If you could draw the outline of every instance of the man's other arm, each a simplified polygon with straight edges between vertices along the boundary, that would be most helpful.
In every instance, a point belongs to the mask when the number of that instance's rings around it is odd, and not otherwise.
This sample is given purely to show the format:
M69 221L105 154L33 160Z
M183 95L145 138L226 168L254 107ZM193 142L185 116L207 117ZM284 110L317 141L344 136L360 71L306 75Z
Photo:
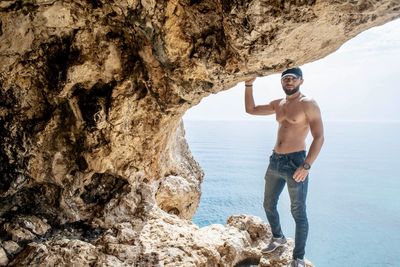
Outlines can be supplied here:
M324 142L324 132L322 119L320 110L317 104L314 100L310 100L305 106L305 111L307 118L309 122L310 129L313 139L307 156L305 161L311 165L316 159L321 149Z
M306 157L305 162L311 165L316 159L321 149L324 142L324 133L323 126L320 109L317 104L314 100L308 100L305 103L304 110L308 120L313 140L308 153ZM305 180L309 171L300 166L294 173L293 177L296 182L301 182Z

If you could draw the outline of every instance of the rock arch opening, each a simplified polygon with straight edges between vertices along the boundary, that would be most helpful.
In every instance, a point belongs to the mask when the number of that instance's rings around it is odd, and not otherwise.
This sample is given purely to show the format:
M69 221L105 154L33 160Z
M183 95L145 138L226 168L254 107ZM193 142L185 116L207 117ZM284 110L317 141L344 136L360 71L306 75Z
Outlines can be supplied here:
M309 204L314 233L308 249L315 264L325 265L338 256L327 258L320 239L321 236L334 242L349 222L348 209L356 208L349 203L364 203L367 209L357 206L358 219L365 218L363 226L358 228L357 236L365 241L371 237L360 233L372 232L375 227L375 221L367 216L370 207L383 211L388 206L396 213L399 209L390 204L390 199L397 198L390 188L372 198L351 192L361 191L369 192L376 186L375 181L379 181L383 175L393 183L397 178L389 173L395 171L392 158L400 148L400 144L393 133L400 127L399 109L397 103L397 89L387 87L396 84L397 77L396 72L399 66L399 28L400 20L392 22L365 32L343 45L341 49L321 60L302 66L305 80L301 90L305 94L317 100L325 117L326 143L311 173L311 187ZM256 215L266 220L264 211L262 207L263 197L264 176L271 150L275 144L277 124L273 115L257 120L246 114L244 108L244 83L203 100L193 111L189 110L184 118L187 137L190 149L203 168L205 174L202 186L202 197L198 211L193 220L201 226L217 223L224 224L229 215L238 213ZM258 81L254 86L256 104L264 104L285 95L280 86L280 74ZM294 225L290 213L289 199L285 193L282 195L281 214L288 234L294 237ZM333 218L326 210L335 210L339 205L348 208L335 211L335 226L331 225ZM395 229L389 226L390 230L380 233L388 238L395 233ZM354 262L363 265L365 259L354 256ZM348 182L361 179L371 183L362 184ZM380 198L387 198L387 203L380 199L381 206L373 203ZM396 220L396 216L388 215L387 221ZM324 233L323 227L317 225L322 225L330 229L329 233ZM379 252L382 256L388 255L386 249ZM338 169L332 165L332 161L337 166L343 166ZM379 166L374 164L373 161L380 161ZM253 145L247 140L255 140ZM383 145L385 151L380 152Z

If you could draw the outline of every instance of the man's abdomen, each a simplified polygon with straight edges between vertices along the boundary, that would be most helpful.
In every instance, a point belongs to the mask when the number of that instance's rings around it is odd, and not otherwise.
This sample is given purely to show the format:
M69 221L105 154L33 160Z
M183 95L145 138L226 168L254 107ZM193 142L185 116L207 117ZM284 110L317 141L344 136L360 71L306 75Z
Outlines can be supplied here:
M277 139L274 150L278 153L286 154L299 151L306 150L306 145L305 140L309 131L308 126L303 124L299 125L286 123L282 123L279 127L277 137Z

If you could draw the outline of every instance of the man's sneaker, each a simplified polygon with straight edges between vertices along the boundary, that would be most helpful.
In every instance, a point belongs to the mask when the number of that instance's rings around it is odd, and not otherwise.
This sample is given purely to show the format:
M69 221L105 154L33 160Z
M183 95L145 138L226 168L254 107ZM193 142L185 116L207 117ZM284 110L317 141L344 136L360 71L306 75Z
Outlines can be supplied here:
M292 260L290 264L290 265L287 266L289 267L306 267L305 261L301 259L295 259L297 260Z
M287 241L285 237L277 238L275 238L273 237L270 242L266 247L261 250L261 253L264 254L270 253L277 249L279 247L285 245Z

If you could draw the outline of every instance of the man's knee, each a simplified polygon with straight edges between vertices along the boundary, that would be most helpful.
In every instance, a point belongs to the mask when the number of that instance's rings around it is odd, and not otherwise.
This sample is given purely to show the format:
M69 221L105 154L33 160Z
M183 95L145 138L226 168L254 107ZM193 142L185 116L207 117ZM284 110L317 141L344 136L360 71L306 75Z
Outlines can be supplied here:
M276 211L277 207L277 202L267 198L265 198L263 204L264 209L266 213L272 213Z
M306 207L305 203L295 203L291 205L291 211L292 215L296 222L299 221L307 220Z

